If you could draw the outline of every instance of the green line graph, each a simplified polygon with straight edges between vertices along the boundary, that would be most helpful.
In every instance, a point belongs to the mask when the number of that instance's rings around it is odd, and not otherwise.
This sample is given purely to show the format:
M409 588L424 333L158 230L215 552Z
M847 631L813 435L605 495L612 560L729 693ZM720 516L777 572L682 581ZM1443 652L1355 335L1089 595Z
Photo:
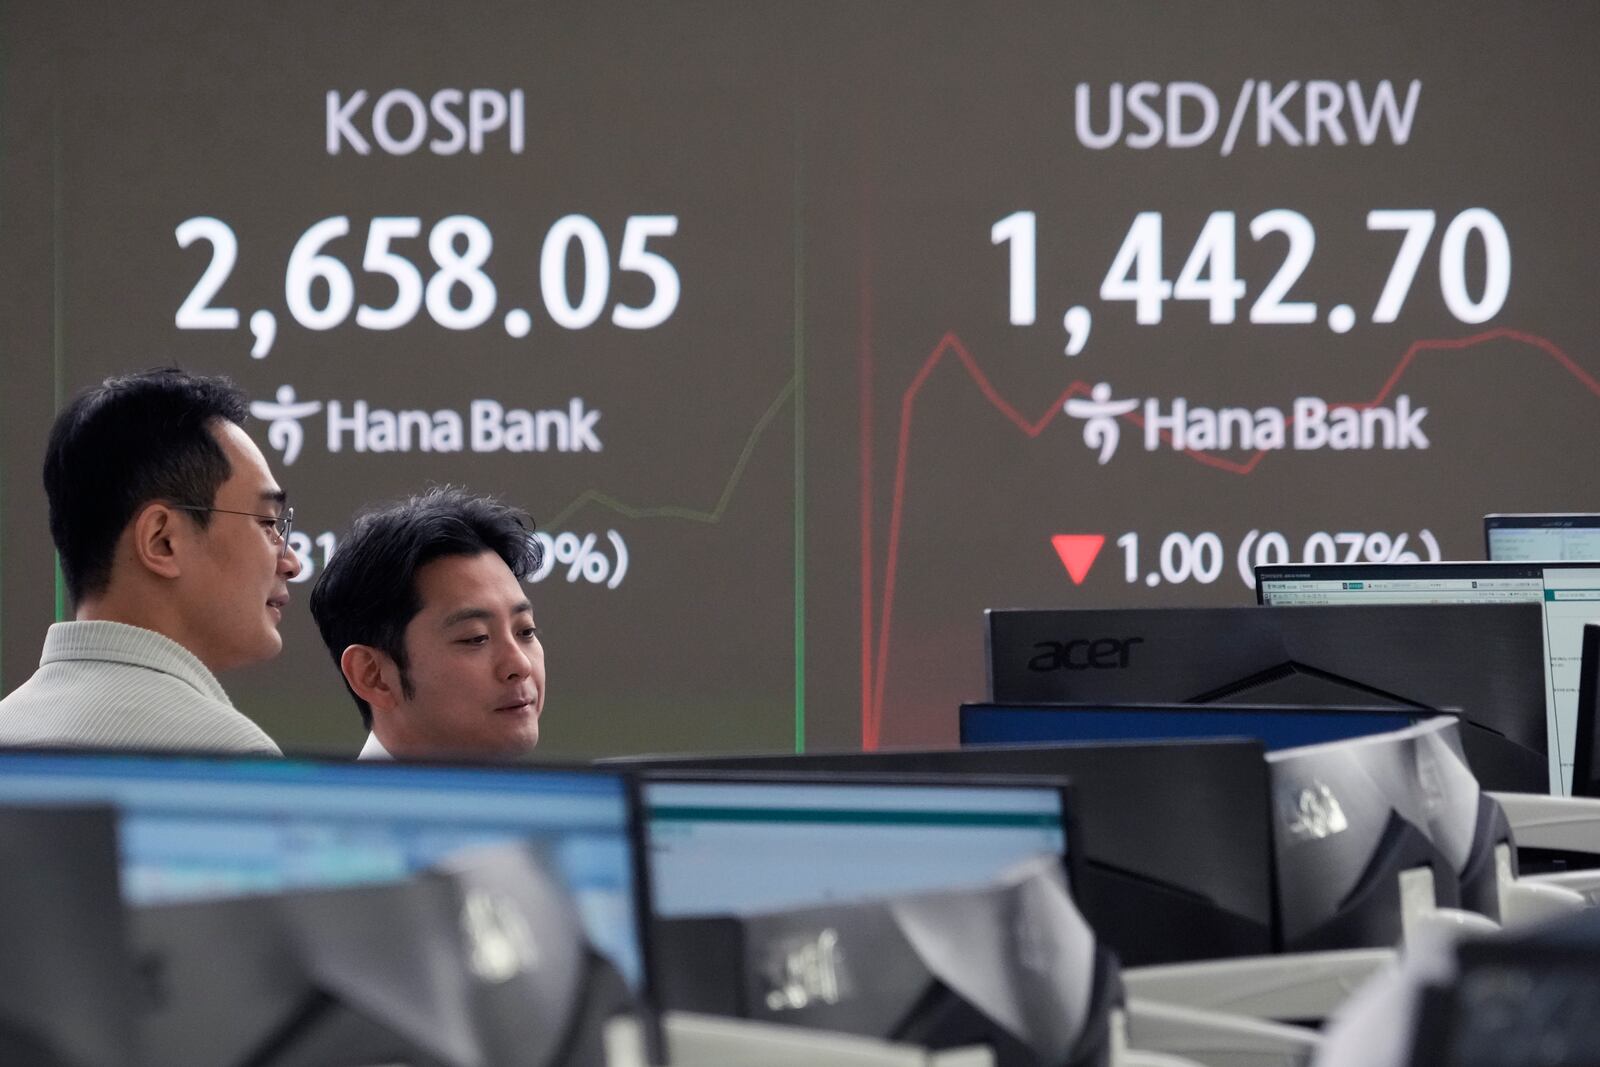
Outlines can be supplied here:
M795 158L793 235L794 239L793 346L795 372L790 384L795 389L794 424L794 609L793 616L794 638L795 751L802 754L806 747L806 714L805 639L806 635L805 436L805 337L804 328L805 284L803 131L804 123L797 102L794 121Z
M543 524L547 529L558 530L585 507L594 504L631 519L675 519L714 525L720 522L752 456L765 432L795 392L797 383L792 377L783 387L753 428L726 482L715 506L709 511L681 505L637 506L628 504L598 489L587 489Z

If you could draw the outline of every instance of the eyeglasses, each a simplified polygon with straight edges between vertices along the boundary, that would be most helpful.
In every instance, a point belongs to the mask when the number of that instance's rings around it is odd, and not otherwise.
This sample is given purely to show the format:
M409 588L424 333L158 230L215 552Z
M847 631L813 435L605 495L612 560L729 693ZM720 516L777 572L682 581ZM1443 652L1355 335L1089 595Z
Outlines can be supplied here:
M205 507L190 505L170 505L176 509L197 512L230 514L243 516L271 522L275 537L280 548L280 556L287 553L289 535L293 527L294 510L292 506L285 508L281 514L277 515L250 513L212 507Z

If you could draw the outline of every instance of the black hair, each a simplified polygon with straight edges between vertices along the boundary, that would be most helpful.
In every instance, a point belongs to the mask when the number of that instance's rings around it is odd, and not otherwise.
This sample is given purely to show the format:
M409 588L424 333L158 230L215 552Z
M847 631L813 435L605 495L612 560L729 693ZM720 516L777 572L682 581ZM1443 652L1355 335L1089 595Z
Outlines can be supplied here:
M109 587L117 540L142 507L157 500L205 508L213 504L217 490L233 473L212 426L222 420L241 425L248 417L248 404L240 390L227 378L194 376L172 367L107 379L75 396L57 416L49 435L42 477L49 504L49 526L72 603L103 593ZM203 527L209 523L209 512L189 512L191 520Z
M403 694L412 696L403 631L422 608L416 575L429 561L448 556L473 556L492 551L501 558L519 581L526 581L541 565L541 548L532 535L532 523L526 516L492 497L474 495L461 488L445 486L360 514L315 582L309 601L310 610L336 666L347 647L357 644L372 646L388 655L398 666ZM372 708L345 681L366 728L371 730Z

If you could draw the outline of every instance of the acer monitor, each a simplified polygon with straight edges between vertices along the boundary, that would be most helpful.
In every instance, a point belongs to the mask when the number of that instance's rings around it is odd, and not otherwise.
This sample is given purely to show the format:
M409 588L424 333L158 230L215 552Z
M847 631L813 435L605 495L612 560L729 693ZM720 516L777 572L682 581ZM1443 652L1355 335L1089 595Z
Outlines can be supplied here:
M1070 779L1078 837L1074 848L1073 897L1104 943L1128 966L1271 953L1277 945L1267 771L1260 742L1239 740L1141 744L990 746L964 749L722 756L639 757L615 762L674 774L695 771L978 776L1063 776Z
M647 885L640 872L632 784L619 772L504 765L357 763L346 760L0 750L0 804L99 803L116 807L121 845L121 890L126 903L143 905L324 888L398 883L465 847L527 841L543 843L574 898L590 939L643 996L647 971L642 931Z
M114 815L107 807L7 807L0 808L0 1063L47 1067L135 1067L132 1055L134 1028L133 972L127 962L123 911L118 892L117 847Z
M1545 792L1550 780L1546 751L1541 614L1536 604L1497 604L1327 606L1275 612L1253 607L1218 608L990 610L985 614L990 698L993 703L1102 702L1250 703L1280 705L1366 705L1421 710L1449 710L1461 715L1463 745L1479 781L1493 790Z
M963 745L1136 741L1239 737L1259 740L1270 751L1405 729L1441 712L1375 707L1272 707L1252 705L1120 704L1018 704L966 703L960 707L960 740Z
M1483 520L1487 560L1499 562L1580 561L1600 562L1600 513L1523 513L1519 514L1488 514Z
M604 1062L601 1041L608 1020L631 1012L632 999L621 975L589 945L576 904L565 890L554 857L530 846L502 845L461 853L440 868L397 883L188 902L135 909L135 944L154 994L140 1032L143 1063L165 1067L325 1067L330 1064L418 1063L436 1067L566 1067Z
M1390 604L1458 605L1528 603L1543 609L1540 626L1544 707L1547 725L1550 793L1570 793L1576 724L1577 671L1581 649L1581 627L1587 621L1600 621L1600 563L1470 563L1340 564L1261 567L1256 570L1259 601L1272 606L1360 606Z
M1588 623L1583 628L1580 661L1578 676L1574 755L1573 796L1600 797L1600 623Z

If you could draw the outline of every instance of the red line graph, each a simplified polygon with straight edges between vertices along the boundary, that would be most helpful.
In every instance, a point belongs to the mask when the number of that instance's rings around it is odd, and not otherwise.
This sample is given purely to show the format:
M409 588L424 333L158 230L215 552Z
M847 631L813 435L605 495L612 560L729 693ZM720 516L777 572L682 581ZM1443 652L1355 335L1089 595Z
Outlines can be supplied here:
M872 514L874 459L872 434L873 374L872 327L873 288L871 224L874 216L872 209L872 184L863 177L861 219L859 309L860 322L858 342L860 427L860 508L862 527L860 564L861 600L861 688L863 709L874 706L872 648L869 636L872 628L873 537ZM863 136L862 144L873 144L871 136Z
M871 654L874 636L868 628L872 615L870 579L872 526L870 500L871 485L870 452L865 453L862 470L863 652L862 747L872 751L879 746L897 577L911 431L918 394L947 355L954 355L987 402L1029 438L1037 438L1061 412L1067 399L1090 392L1091 384L1074 379L1037 418L1029 419L999 393L960 338L948 331L927 357L902 396L897 451L875 654ZM1534 334L1499 327L1463 338L1418 340L1408 348L1372 400L1341 405L1361 409L1377 406L1387 399L1421 353L1463 350L1494 341L1511 341L1544 353L1599 399L1600 383L1554 343ZM1267 453L1259 450L1243 462L1187 449L1183 454L1197 463L1240 476L1249 476ZM870 417L862 417L863 448L870 448ZM862 367L863 403L870 399L868 367ZM862 327L862 358L869 358L868 327ZM1145 420L1135 412L1122 417L1141 428ZM1170 443L1170 433L1161 436Z

